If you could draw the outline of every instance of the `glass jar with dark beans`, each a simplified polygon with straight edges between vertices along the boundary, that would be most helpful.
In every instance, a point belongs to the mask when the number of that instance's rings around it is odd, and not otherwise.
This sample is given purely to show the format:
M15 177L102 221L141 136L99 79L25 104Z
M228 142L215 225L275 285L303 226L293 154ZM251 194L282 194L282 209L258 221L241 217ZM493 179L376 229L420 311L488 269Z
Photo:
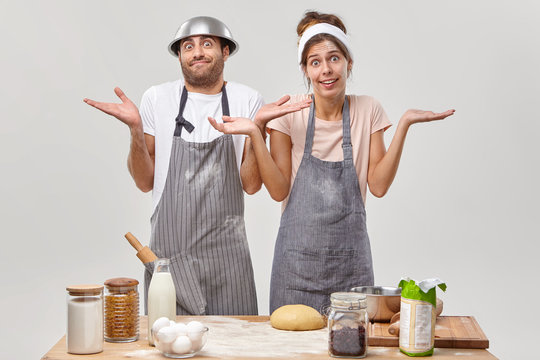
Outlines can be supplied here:
M328 318L329 340L329 355L333 357L344 358L364 358L367 354L367 326L368 322L366 298L365 294L341 292L331 294L331 305Z

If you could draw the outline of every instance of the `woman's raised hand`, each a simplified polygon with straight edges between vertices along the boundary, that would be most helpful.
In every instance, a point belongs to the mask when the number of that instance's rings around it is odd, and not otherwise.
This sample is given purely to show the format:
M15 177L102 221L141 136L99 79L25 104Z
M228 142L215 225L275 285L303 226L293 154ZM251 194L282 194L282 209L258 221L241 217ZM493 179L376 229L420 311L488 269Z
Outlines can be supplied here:
M273 119L280 117L287 114L295 112L310 106L312 99L310 98L294 103L284 104L291 99L289 95L285 95L278 100L272 103L269 103L261 107L257 113L255 118L255 122L260 126L264 127L266 123Z
M236 134L251 135L255 132L260 132L257 126L254 122L247 118L237 117L223 116L222 118L224 122L219 124L213 117L208 117L210 124L217 130L225 134Z
M406 125L411 125L417 123L424 122L428 122L436 120L441 120L449 116L453 115L455 111L454 109L450 110L440 113L435 113L431 111L418 110L414 109L410 109L405 112L402 116L400 121L404 121Z
M109 103L99 102L86 98L83 101L89 105L115 117L127 125L131 128L134 126L140 126L142 122L140 116L138 109L134 103L128 98L120 88L116 87L114 90L115 94L119 97L122 102L121 104L113 103Z

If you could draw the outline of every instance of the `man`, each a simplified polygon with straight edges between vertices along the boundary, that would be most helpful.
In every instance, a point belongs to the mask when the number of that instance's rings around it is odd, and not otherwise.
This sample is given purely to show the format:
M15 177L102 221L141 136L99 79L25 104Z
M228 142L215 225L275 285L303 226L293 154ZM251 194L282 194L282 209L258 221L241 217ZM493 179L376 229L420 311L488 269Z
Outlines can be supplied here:
M139 110L118 87L115 91L122 104L102 103L85 98L86 103L117 118L129 126L131 134L128 168L138 188L145 192L152 190L154 211L151 220L152 228L150 246L158 257L169 258L177 296L177 314L200 315L204 314L243 315L257 314L257 302L253 273L244 224L243 188L250 195L261 189L261 181L254 156L250 148L250 140L241 135L223 135L212 127L207 118L221 119L226 116L254 118L263 101L259 93L243 85L223 80L224 62L239 49L229 29L219 20L209 17L195 17L182 24L168 49L180 62L184 79L151 87L144 93ZM150 265L145 272L145 300L152 273Z

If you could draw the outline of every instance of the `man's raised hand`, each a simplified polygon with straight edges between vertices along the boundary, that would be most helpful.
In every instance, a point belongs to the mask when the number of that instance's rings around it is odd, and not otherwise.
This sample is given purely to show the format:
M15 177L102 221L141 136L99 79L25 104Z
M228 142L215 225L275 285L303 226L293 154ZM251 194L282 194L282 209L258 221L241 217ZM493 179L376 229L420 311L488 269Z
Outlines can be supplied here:
M122 103L108 103L95 101L90 99L86 98L82 101L95 108L100 110L105 113L115 117L127 125L131 128L137 126L141 126L142 123L138 109L134 103L129 99L119 87L116 87L114 90L115 94L119 97Z

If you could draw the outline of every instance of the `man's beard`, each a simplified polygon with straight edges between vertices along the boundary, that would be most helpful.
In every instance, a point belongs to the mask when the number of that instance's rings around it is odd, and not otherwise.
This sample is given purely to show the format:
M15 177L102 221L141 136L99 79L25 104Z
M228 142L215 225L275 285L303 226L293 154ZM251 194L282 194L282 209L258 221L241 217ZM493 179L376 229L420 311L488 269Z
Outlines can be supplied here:
M195 87L210 88L214 86L220 79L223 72L224 66L224 62L222 57L218 58L215 61L209 69L203 73L197 73L191 70L190 66L181 62L181 66L184 78L187 83Z

